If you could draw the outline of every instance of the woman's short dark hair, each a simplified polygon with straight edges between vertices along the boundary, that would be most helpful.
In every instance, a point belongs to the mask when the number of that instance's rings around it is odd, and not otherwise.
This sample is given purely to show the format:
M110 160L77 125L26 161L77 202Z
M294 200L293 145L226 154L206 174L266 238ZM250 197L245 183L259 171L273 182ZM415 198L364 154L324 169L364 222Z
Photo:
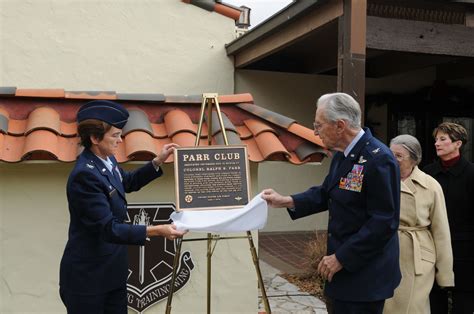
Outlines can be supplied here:
M88 119L83 121L78 124L78 134L80 138L80 144L86 148L90 148L92 145L90 138L92 136L99 140L99 141L103 139L106 132L107 132L111 129L111 125L105 122L99 120L93 119Z
M442 132L448 135L451 140L451 141L455 142L456 141L461 141L463 147L467 142L467 138L468 138L466 129L461 125L456 123L450 122L443 122L434 129L433 133L433 137L435 138L438 132Z

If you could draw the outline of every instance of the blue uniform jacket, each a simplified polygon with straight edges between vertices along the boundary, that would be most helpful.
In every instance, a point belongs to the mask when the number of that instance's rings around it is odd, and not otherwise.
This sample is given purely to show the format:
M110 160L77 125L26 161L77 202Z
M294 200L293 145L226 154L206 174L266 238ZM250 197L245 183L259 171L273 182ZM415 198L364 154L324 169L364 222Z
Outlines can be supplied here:
M105 166L103 162L89 150L85 149L79 157L75 166L69 177L67 185L67 197L69 206L70 220L67 244L61 261L60 272L60 288L75 294L100 294L125 286L128 274L127 244L143 245L146 238L146 227L142 225L132 225L124 224L127 214L127 202L124 193L138 190L162 174L161 169L157 172L151 162L131 172L126 172L119 168L121 180L118 175L114 177ZM118 167L115 157L110 157L115 167Z
M326 282L325 293L331 298L344 301L355 301L368 302L386 299L392 296L401 279L399 264L399 247L397 231L399 223L400 207L400 178L398 165L390 150L382 143L372 136L368 129L364 129L365 133L344 160L344 153L339 152L334 155L329 172L322 185L313 187L303 193L292 195L295 205L294 210L287 210L293 220L329 209L328 237L328 255L335 254L344 269L336 273L331 282Z

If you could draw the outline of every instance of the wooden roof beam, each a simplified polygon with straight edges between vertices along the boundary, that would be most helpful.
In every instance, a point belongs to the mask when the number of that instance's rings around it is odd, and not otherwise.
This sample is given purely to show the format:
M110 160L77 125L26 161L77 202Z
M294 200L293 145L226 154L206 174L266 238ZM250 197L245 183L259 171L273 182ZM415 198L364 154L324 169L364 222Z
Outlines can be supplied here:
M429 22L384 18L369 16L367 18L367 48L405 52L422 53L437 55L445 55L465 57L474 57L474 32L473 28L461 25L433 23Z
M366 51L366 38L367 0L344 0L344 15L339 18L338 47L337 91L344 92L352 96L360 104L363 120L365 108L365 73Z
M336 0L321 6L316 10L311 11L307 15L284 27L280 31L272 33L272 34L256 43L252 46L235 53L234 63L236 68L242 68L271 54L282 49L307 35L318 28L336 19L343 14L343 0Z

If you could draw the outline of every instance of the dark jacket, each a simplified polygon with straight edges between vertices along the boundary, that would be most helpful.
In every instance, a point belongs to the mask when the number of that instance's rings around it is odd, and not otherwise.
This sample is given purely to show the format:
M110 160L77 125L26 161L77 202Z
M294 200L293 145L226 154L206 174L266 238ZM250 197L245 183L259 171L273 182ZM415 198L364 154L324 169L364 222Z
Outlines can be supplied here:
M69 177L67 185L67 194L70 216L70 221L67 244L61 261L60 272L60 288L75 294L100 294L125 286L128 273L128 260L126 244L134 244L143 245L146 238L146 225L131 225L123 223L127 218L127 202L124 193L138 190L162 174L161 169L156 171L151 162L133 172L126 172L119 168L120 175L112 175L101 160L86 148L79 157L75 166ZM111 157L114 167L118 167L115 158Z
M432 176L439 182L442 187L445 197L451 236L454 259L455 289L459 289L467 291L474 291L474 190L474 164L468 161L462 155L460 160L453 166L444 172L440 161L435 162L425 167L424 171Z
M398 229L400 213L400 177L398 165L391 152L385 145L373 137L368 129L364 129L365 133L345 159L342 152L336 153L331 164L329 173L322 185L313 187L303 193L292 195L295 205L294 211L289 210L290 216L295 219L329 209L328 240L328 255L335 253L338 260L343 265L343 269L334 275L332 282L326 284L325 293L331 298L344 301L356 301L367 302L388 299L400 282Z

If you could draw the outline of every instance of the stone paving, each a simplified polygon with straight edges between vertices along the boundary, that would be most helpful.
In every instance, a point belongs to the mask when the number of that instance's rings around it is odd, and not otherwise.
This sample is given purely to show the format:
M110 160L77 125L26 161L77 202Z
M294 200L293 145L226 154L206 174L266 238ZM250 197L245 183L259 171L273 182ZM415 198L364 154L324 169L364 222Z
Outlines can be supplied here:
M272 313L283 313L306 314L327 314L326 307L322 301L316 297L312 296L305 292L300 291L297 286L290 283L285 279L280 276L282 272L268 264L264 261L260 260L260 266L266 289L267 295ZM262 300L261 295L259 298L259 313L265 313L265 309Z

